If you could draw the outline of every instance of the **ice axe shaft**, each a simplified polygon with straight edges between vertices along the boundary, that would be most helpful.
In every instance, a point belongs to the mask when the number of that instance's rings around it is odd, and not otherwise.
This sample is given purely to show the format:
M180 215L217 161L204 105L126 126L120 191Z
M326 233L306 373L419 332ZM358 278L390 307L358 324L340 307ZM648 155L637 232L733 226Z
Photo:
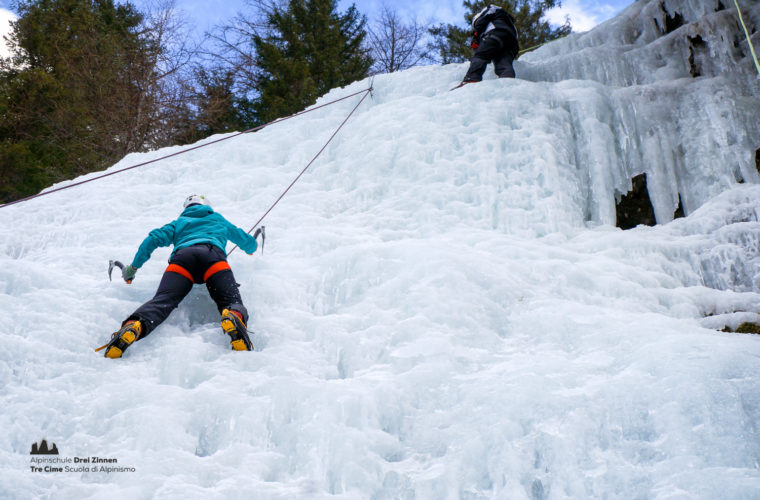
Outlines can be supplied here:
M109 260L109 268L108 272L109 276L109 280L112 281L112 272L115 266L121 270L122 278L127 284L131 284L132 280L127 280L124 274L125 267L120 261L116 260Z

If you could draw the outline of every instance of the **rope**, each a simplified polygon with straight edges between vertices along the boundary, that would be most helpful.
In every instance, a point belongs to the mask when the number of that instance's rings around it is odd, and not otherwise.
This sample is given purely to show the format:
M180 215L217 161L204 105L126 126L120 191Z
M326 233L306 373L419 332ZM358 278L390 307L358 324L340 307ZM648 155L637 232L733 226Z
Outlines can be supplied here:
M373 89L371 87L362 92L366 92L363 97L341 123L328 140L306 166L294 179L290 184L267 210L251 228L248 232L249 235L264 219L282 199L293 186L304 174L317 159L321 155L347 122ZM228 257L239 246L235 245L228 253Z
M541 47L545 45L550 42L545 42L540 44L524 49L519 51L518 54L519 55L526 53Z
M742 27L743 27L752 56L757 70L760 76L760 62L758 62L758 58L756 54L747 28L745 23L737 0L734 0Z
M530 47L519 51L518 54L519 55L532 51L550 43L555 41L560 40L568 36L569 35L563 35L563 36L550 40L548 40L544 42Z
M151 160L91 178L30 196L16 200L0 205L0 209L6 207L58 192L107 177L154 163L199 149L231 139L235 138L241 135L254 132L264 128L331 105L350 98L365 92L369 92L373 89L371 88L360 91L312 108L299 112L289 116L277 119L265 124L225 137L199 145L195 146Z

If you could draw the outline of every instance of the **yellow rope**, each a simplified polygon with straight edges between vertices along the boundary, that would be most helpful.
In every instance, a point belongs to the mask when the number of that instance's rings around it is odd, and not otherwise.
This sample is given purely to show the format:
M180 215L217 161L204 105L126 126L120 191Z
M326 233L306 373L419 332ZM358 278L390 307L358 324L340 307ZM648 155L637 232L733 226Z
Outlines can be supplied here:
M758 58L756 54L752 43L750 37L748 30L744 22L742 14L737 0L734 0L742 27L743 27L752 56L759 75L760 75L760 63L758 62Z
M544 42L544 43L527 48L520 51L519 50L519 55L521 55L528 52L536 49L541 47L547 43L549 42Z
M521 55L528 52L532 51L545 45L551 42L559 40L564 38L568 36L569 35L564 35L554 39L550 40L519 51L518 55Z

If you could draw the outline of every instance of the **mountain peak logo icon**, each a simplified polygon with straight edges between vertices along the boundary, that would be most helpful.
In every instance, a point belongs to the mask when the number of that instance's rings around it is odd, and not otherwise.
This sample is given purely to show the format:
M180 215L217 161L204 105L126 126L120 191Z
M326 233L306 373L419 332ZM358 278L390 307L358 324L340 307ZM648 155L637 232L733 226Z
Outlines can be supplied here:
M58 455L59 453L56 444L52 442L52 446L50 449L47 442L44 438L40 443L33 443L30 454L33 455Z

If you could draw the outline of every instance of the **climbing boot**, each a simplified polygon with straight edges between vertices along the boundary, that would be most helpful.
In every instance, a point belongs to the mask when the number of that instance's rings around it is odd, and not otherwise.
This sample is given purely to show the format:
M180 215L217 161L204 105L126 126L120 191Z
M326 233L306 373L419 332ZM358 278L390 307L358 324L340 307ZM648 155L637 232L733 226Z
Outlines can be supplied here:
M120 358L124 352L133 342L139 338L142 332L142 326L140 321L129 321L118 331L112 334L112 339L107 346L105 353L105 357L114 359L116 358Z
M239 351L253 351L254 349L247 332L245 324L243 323L242 316L239 312L228 309L224 309L222 313L221 325L224 331L230 336L232 349Z

